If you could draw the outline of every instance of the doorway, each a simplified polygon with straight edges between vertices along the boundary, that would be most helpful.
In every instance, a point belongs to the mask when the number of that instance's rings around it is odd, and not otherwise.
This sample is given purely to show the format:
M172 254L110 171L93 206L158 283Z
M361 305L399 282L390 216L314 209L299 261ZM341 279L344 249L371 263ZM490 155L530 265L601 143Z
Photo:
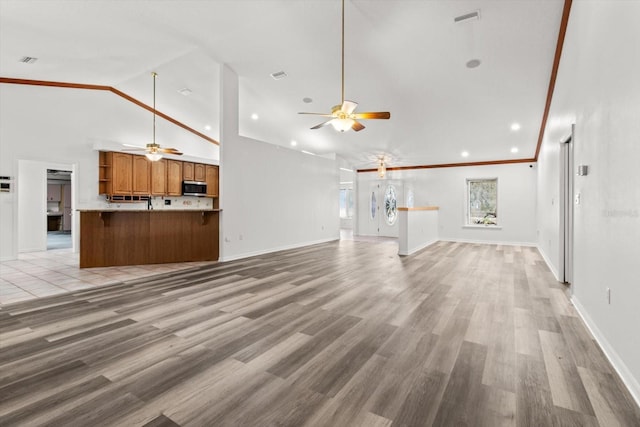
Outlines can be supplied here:
M73 252L77 251L78 242L76 230L78 225L77 218L73 213L75 207L76 193L78 188L76 175L77 165L73 164L61 164L49 162L26 160L18 160L18 167L16 191L17 195L17 204L15 212L17 228L16 238L17 246L16 258L19 253L46 251L49 223L48 211L54 211L55 203L59 203L57 214L60 215L58 231L66 232L66 242L71 241L71 247ZM48 170L66 171L66 175L62 183L67 185L67 191L71 196L65 207L63 188L59 187L60 192L58 197L61 202L48 201ZM63 222L66 207L67 231Z
M47 169L47 191L46 198L47 210L46 214L47 222L47 250L72 248L72 211L71 202L72 188L71 171L67 170L51 169Z

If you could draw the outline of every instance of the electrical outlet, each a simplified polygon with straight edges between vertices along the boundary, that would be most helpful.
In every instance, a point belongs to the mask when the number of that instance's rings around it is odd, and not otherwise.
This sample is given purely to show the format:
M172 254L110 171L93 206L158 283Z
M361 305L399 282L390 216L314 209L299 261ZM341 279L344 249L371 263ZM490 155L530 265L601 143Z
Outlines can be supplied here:
M610 306L611 302L611 292L610 288L606 288L606 296L607 302Z

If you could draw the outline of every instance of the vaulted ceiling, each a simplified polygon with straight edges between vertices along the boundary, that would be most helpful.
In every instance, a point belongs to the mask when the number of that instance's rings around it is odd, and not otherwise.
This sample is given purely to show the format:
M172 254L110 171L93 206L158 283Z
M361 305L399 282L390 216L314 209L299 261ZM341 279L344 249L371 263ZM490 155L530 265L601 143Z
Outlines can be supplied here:
M363 120L366 129L359 132L336 133L331 127L309 130L324 119L296 114L302 111L327 112L341 100L341 0L202 0L126 1L1 0L0 11L0 76L4 77L109 85L151 105L152 91L151 71L158 71L158 109L204 134L219 140L219 64L227 64L238 74L240 83L240 134L293 149L341 156L356 168L373 167L376 157L384 154L392 166L419 165L513 159L534 157L545 106L563 8L563 0L475 1L345 0L345 97L359 103L358 111L391 111L391 120ZM479 10L479 18L456 23L453 18ZM286 77L276 81L269 74L284 70ZM38 58L31 65L19 61L25 56ZM470 69L466 64L476 58L481 65ZM520 125L518 132L511 129L513 122ZM178 92L187 88L188 96Z

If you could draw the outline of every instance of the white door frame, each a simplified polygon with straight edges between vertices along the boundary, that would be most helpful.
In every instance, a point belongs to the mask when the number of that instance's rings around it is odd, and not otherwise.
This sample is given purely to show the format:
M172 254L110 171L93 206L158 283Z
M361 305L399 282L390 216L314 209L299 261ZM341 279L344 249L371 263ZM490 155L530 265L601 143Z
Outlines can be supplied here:
M571 125L571 134L560 142L560 189L559 236L560 240L559 245L559 280L564 283L571 284L573 280L573 232L574 210L574 164L573 157L575 138L574 136L575 124Z

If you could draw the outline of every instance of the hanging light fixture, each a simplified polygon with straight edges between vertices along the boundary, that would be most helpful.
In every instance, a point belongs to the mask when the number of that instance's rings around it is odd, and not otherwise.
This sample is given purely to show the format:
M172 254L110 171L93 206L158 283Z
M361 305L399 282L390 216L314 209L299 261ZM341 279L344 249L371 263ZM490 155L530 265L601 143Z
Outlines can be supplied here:
M144 148L133 145L122 144L127 147L132 147L122 150L125 151L145 151L145 155L149 161L158 161L163 158L163 153L174 155L182 155L183 153L174 148L163 148L158 144L156 142L156 117L157 113L156 106L156 81L157 73L153 71L151 74L153 78L153 107L152 111L153 115L153 138L151 143L147 143Z
M156 142L155 133L156 135L156 83L157 73L152 71L153 81L153 139L151 144L147 144L147 153L144 155L151 161L159 161L162 157L162 153L158 151L159 146Z
M382 155L379 160L379 164L377 170L379 178L384 178L386 174L386 168L384 162L384 158Z

